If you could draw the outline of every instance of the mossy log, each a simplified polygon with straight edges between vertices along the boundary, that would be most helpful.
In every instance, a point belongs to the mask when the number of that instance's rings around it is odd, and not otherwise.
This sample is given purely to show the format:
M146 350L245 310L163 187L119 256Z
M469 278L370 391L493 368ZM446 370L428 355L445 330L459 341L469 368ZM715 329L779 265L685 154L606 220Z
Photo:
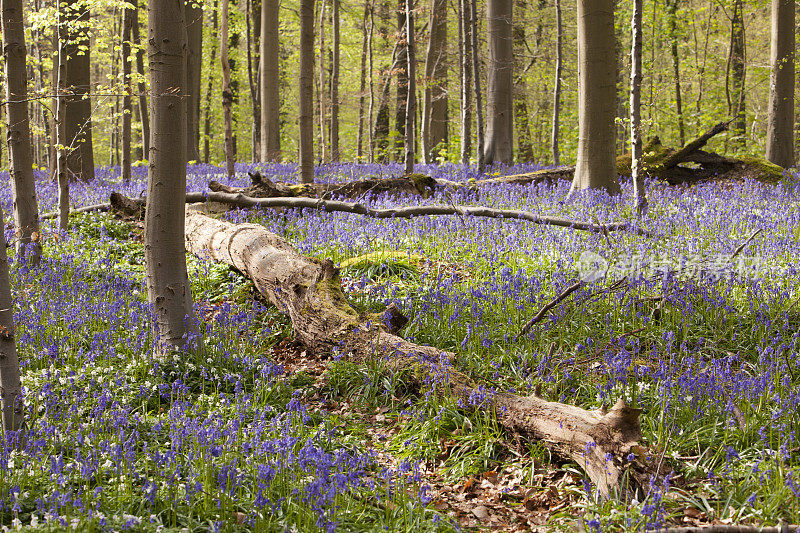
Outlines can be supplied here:
M568 404L548 401L536 396L524 396L508 393L492 394L450 365L457 355L434 347L415 344L400 337L372 314L360 314L350 306L342 291L338 270L330 260L319 260L301 255L285 240L255 224L234 224L209 217L197 208L189 208L186 215L186 250L197 255L230 265L250 277L259 291L290 318L296 340L310 350L340 354L358 363L377 357L386 361L391 370L400 373L410 385L420 387L432 386L438 394L453 396L466 407L494 409L499 424L513 435L540 441L560 457L571 459L583 468L603 496L629 497L643 486L656 468L646 460L638 444L641 439L640 410L629 407L621 400L610 410L587 410ZM631 452L638 457L632 461Z
M436 183L431 177L421 174L412 174L399 177L377 178L368 178L361 180L336 184L323 184L319 183L303 184L292 184L280 182L274 182L259 172L249 173L251 180L251 185L245 188L231 187L212 180L209 184L210 191L234 194L239 193L254 198L301 197L328 199L333 197L358 198L369 194L390 193L419 195L427 198L435 191Z
M657 136L650 139L643 148L643 171L645 176L663 180L673 185L686 184L709 180L737 180L752 179L774 184L782 178L785 169L763 159L750 157L731 158L701 149L712 137L728 129L728 122L722 122L714 126L679 149L664 147ZM436 180L439 185L462 187L474 187L487 184L502 183L524 185L536 182L549 182L557 180L573 180L575 166L540 170L533 172L496 177L482 180L473 180L466 182L452 182L448 180ZM617 157L617 173L622 176L631 176L631 154L627 153Z

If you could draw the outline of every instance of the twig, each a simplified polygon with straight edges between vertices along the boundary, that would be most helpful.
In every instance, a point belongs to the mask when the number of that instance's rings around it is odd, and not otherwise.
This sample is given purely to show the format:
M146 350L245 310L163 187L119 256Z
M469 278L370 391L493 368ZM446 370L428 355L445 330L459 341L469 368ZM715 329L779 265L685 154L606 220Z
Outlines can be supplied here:
M759 234L763 231L763 228L760 228L750 235L748 239L739 246L736 249L730 257L729 262L734 260L752 240Z
M525 324L519 334L516 336L515 341L518 341L523 336L537 323L545 316L547 312L557 305L586 283L583 281L578 281L566 289L554 299L541 308L539 312Z

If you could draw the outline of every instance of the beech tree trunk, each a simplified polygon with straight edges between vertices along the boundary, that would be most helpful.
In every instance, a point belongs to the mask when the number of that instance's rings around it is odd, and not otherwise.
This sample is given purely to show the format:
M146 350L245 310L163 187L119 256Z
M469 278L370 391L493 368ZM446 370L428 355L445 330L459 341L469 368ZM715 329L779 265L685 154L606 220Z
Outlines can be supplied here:
M446 146L448 134L448 117L447 76L448 63L447 46L447 0L431 0L429 29L430 34L426 56L425 71L425 86L422 125L422 136L423 146L422 153L423 161L427 163L434 162Z
M406 87L407 91L406 102L405 133L405 154L404 159L405 173L408 175L412 173L415 161L415 131L414 122L416 111L416 73L415 40L415 29L413 15L413 0L405 0L406 13L407 67L407 82Z
M222 68L222 97L224 132L224 141L227 177L232 178L235 173L234 162L235 164L235 157L233 139L232 114L233 95L231 87L231 78L230 65L228 55L228 38L229 34L228 30L229 0L222 0L222 6L220 40L220 56Z
M616 82L616 63L613 0L577 0L578 41L578 82L579 134L576 170L570 194L577 190L588 189L603 189L612 194L618 193L619 189L615 158L616 154L615 121L617 99Z
M201 82L202 50L203 22L203 12L201 4L196 3L200 0L186 0L185 4L187 32L187 117L187 161L200 161L199 142L199 133Z
M731 22L731 36L728 74L726 78L726 89L731 85L733 94L727 93L729 116L735 116L730 128L733 144L741 148L746 147L746 125L745 92L746 69L745 60L745 32L742 0L734 0Z
M185 218L187 125L186 116L186 58L187 38L183 0L150 0L148 52L150 67L152 133L147 186L147 205L144 226L144 241L148 297L153 309L156 354L163 355L174 349L183 350L190 346L195 330L191 292L187 274L184 248L181 241L184 233Z
M340 57L340 0L331 0L332 4L332 54L330 84L330 100L331 106L330 115L330 160L334 162L338 162L340 158L339 139L339 79Z
M66 171L69 179L79 179L90 182L94 177L94 161L92 139L91 101L90 40L87 27L90 21L90 13L84 4L74 0L63 0L59 8L65 15L59 28L59 39L63 44L65 61L64 84L66 95L63 99L64 113L63 123L65 144L68 148L66 158Z
M478 57L478 33L477 10L477 0L465 0L469 2L470 10L470 41L472 61L472 69L475 95L477 140L477 159L479 172L483 172L486 164L484 155L485 133L483 114L483 106L480 82L480 65Z
M527 96L526 69L522 58L526 57L526 36L524 16L527 10L527 0L515 0L517 4L516 8L519 15L515 18L513 26L513 46L517 70L520 74L514 83L513 108L518 150L516 159L520 162L532 162L534 158L532 140L530 130ZM538 22L535 34L536 47L533 52L537 54L541 31L541 22ZM536 62L536 55L528 62L531 66Z
M208 76L205 100L204 138L203 157L203 162L210 163L210 141L212 130L212 123L211 119L212 109L213 76ZM210 31L210 38L211 48L209 62L209 71L213 70L215 66L216 54L217 47L215 46L217 41L218 17L217 0L213 0L212 23Z
M496 162L511 164L513 160L513 85L512 81L513 69L513 47L512 24L513 0L487 0L488 58L487 115L486 145L484 149L484 160L487 165Z
M301 183L313 183L314 177L313 116L314 39L314 0L300 0L300 59L299 82L299 126L300 134L299 145L300 177Z
M133 41L137 48L136 53L136 64L137 72L140 78L137 89L138 91L138 104L142 135L142 146L143 158L147 159L149 155L150 129L148 107L146 91L146 84L144 80L145 73L144 66L144 50L141 46L140 39L139 21L138 12L139 9L137 0L136 9L132 10L132 31Z
M357 162L363 162L363 139L365 119L365 111L367 67L367 58L369 50L369 43L371 39L371 28L368 29L368 25L371 11L371 0L366 0L362 22L362 53L360 69L359 88L359 100L358 123L356 146L356 158ZM367 124L371 123L367 120Z
M66 73L67 55L67 48L66 41L61 36L65 22L60 9L57 14L58 40L58 49L56 59L56 63L54 67L56 94L56 102L54 119L56 132L56 172L58 187L59 229L67 232L70 208L69 201L69 191L70 175L67 162L68 146L69 142L66 137L65 121L67 98L67 77Z
M794 112L794 71L796 12L795 2L791 0L772 0L771 29L771 73L768 115L766 159L785 168L794 167L794 146L793 142Z
M2 409L3 425L5 431L17 430L21 427L24 420L19 362L15 342L15 327L13 313L13 304L10 286L10 277L6 246L5 232L0 231L0 405ZM20 0L2 0L3 28L4 37L6 35L7 23L6 16L18 17L20 30L22 26L22 6ZM12 38L19 31L12 29ZM0 220L3 220L2 208L0 208Z
M18 254L25 254L31 262L37 263L41 255L41 235L39 229L39 215L31 157L30 126L27 101L26 48L24 33L22 0L2 0L2 27L3 53L5 69L5 95L7 111L7 140L9 151L10 171ZM0 297L4 296L3 291L8 290L8 266L5 260L5 239L3 235L1 242L0 269ZM7 301L0 302L1 309L10 309L10 293ZM0 315L0 326L7 327L4 315ZM5 355L7 346L3 346L0 350ZM0 373L3 368L0 362Z
M561 0L554 0L556 13L556 44L555 75L553 95L552 129L551 132L551 146L554 165L560 165L560 157L559 142L561 94L563 53L563 29L561 5Z
M408 69L408 50L407 46L408 34L408 29L405 24L407 20L405 6L405 0L398 0L397 5L397 33L399 41L397 55L398 59L397 68L392 70L396 73L396 98L395 121L395 129L398 136L394 139L395 161L402 161L404 157L404 150L405 130L407 111L408 82L409 78Z
M251 159L253 163L262 161L261 144L261 124L260 87L261 79L258 74L259 64L254 65L257 71L254 75L253 45L254 41L256 49L259 45L261 10L261 1L253 2L247 0L245 13L246 27L246 41L248 82L250 90L252 115L251 138ZM251 17L253 18L255 31L251 28ZM256 54L258 59L261 54Z
M451 395L475 408L495 408L500 426L515 435L538 440L559 455L573 460L583 468L605 498L617 493L625 498L648 479L646 463L628 464L627 457L641 438L638 409L630 408L621 400L610 410L587 411L575 406L547 401L534 395L525 397L509 393L479 394L483 389L450 365L457 355L434 347L414 344L396 335L391 328L383 326L382 315L362 317L348 304L341 289L337 270L330 260L322 261L299 255L287 241L255 224L233 224L208 217L191 209L186 216L186 249L198 255L231 265L251 278L260 292L290 317L296 339L308 349L323 353L338 350L357 362L376 357L386 360L393 371L413 369L411 380L418 379L414 386L422 386L421 379L412 376L434 373L447 375L447 382L435 387L435 394ZM629 485L625 485L626 472L630 473ZM477 395L487 399L476 402Z
M460 135L461 139L460 146L460 160L462 165L467 165L470 161L472 129L472 115L471 111L472 79L471 46L471 29L469 0L459 0L458 5L459 22L458 26L459 30L460 101L460 114L461 126Z
M646 211L647 205L641 168L642 162L641 113L642 56L642 18L643 0L633 0L633 8L631 24L632 34L631 56L630 99L631 147L631 167L634 195L634 205L637 215L642 215ZM683 133L681 133L681 145L684 145Z
M673 71L675 87L675 101L678 124L680 146L685 145L685 136L684 121L682 105L682 96L680 76L680 68L678 48L677 21L677 12L679 0L667 0L667 15L669 36L671 43L670 47L673 67Z
M260 57L261 99L261 160L266 161L280 161L280 134L279 111L280 107L279 86L279 0L262 0L261 15Z
M122 127L121 172L123 181L129 182L131 178L131 130L132 108L131 85L131 65L130 61L131 51L130 43L131 39L133 18L132 14L134 10L123 7L122 38L121 56L122 70L123 95L122 110Z

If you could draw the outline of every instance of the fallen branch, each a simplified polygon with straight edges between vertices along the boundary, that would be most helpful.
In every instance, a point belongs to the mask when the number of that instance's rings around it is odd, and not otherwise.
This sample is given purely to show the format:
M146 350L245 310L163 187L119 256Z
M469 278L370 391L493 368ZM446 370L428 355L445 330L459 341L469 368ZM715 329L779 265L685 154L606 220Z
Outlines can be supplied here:
M586 283L583 281L578 281L566 289L555 298L540 309L538 313L525 324L519 334L516 336L515 341L519 341L529 330L545 316L547 312L557 305Z
M436 393L454 397L463 405L495 408L498 424L513 434L540 441L559 456L572 459L582 467L603 496L629 497L633 490L641 488L655 469L647 466L638 445L641 435L639 420L640 410L631 408L621 400L609 411L600 410L588 411L572 405L547 401L537 397L503 393L492 394L452 367L450 363L457 355L433 347L414 344L392 333L373 315L360 315L349 305L341 289L338 271L330 260L323 261L300 255L288 242L257 224L234 224L209 217L191 207L186 214L186 249L200 256L230 265L251 278L259 291L290 318L296 340L312 351L336 352L357 362L378 358L386 361L391 370L402 373L411 384L420 387L433 386ZM640 457L631 464L626 457L633 451Z

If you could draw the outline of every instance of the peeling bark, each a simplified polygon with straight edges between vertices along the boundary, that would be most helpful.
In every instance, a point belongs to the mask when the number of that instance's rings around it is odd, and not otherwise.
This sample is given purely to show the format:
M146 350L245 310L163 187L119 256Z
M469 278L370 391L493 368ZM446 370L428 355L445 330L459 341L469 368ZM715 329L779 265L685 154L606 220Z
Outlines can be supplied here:
M342 291L337 270L330 260L322 261L300 255L287 241L255 224L234 224L214 219L190 208L186 215L186 249L200 256L230 265L249 276L260 292L291 319L296 340L310 350L342 353L355 362L378 357L384 358L393 371L402 372L407 380L422 388L433 375L439 378L433 386L438 394L454 396L461 405L494 410L499 424L507 431L523 437L538 440L561 457L571 459L583 468L603 497L618 496L627 497L647 479L646 470L651 469L643 462L628 463L628 454L640 452L638 444L641 438L638 409L631 408L621 400L609 411L588 411L572 405L548 401L535 396L525 397L508 393L491 393L451 366L456 354L433 347L414 344L388 331L374 315L360 315L348 303Z

